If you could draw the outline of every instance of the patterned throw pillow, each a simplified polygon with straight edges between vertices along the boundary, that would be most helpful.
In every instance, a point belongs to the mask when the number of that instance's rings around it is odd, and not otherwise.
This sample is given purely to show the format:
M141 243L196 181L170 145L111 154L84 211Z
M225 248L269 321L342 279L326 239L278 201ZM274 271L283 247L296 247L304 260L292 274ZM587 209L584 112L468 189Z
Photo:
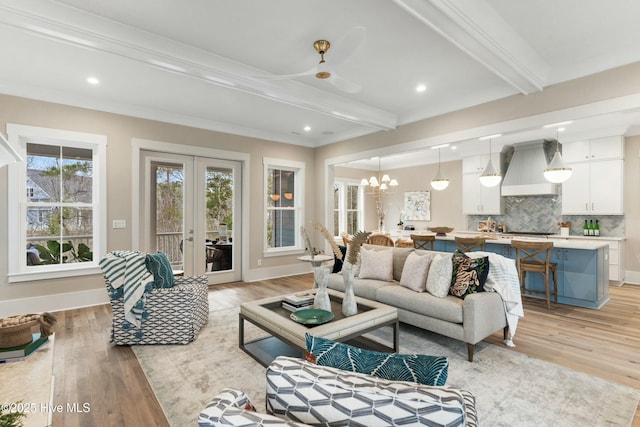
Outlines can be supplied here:
M452 257L453 272L452 275L452 281L449 294L462 298L469 294L484 291L484 287L489 271L489 257L471 258L459 251L455 251Z
M431 294L437 297L442 298L446 297L449 293L451 284L452 266L451 256L445 255L435 255L437 256L433 259L429 268L426 284L426 290Z
M360 251L360 269L358 277L364 279L373 279L387 281L393 281L393 252L391 248L378 250L368 249L363 246Z
M153 288L169 288L173 287L175 283L174 280L173 271L170 263L167 257L164 253L159 252L155 254L147 254L146 259L146 268L153 274L154 279Z
M332 271L332 273L337 273L341 271L342 269L343 263L345 259L346 255L346 250L347 250L346 246L341 245L337 246L342 254L342 260L337 258L334 253L334 263Z
M433 386L445 386L448 374L448 359L443 356L433 356L413 354L400 354L376 352L359 348L327 339L313 336L307 332L306 337L307 352L312 356L306 359L319 365L328 366L354 372L362 373L393 381L408 381Z
M408 256L405 262L400 280L400 285L417 292L424 292L426 289L426 281L430 263L432 262L433 254L431 253L420 254L416 252L411 252Z

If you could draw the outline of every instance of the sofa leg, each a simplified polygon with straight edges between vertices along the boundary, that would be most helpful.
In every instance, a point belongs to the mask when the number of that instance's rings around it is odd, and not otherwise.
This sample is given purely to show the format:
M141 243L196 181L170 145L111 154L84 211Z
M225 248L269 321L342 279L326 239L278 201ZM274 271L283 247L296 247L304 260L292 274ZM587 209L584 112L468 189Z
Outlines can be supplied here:
M503 339L505 340L509 339L509 327L508 325L503 328Z
M473 358L475 345L467 343L468 356L468 360L469 362L473 362Z

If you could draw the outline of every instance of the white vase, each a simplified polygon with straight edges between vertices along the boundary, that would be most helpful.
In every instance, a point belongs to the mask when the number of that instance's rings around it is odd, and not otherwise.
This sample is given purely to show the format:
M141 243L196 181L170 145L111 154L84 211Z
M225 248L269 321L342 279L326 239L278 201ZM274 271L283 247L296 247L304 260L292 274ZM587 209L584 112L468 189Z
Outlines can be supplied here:
M354 273L351 264L345 263L343 266L343 278L345 286L345 290L342 305L342 311L344 316L351 316L357 314L357 304L355 300L354 287Z
M328 267L314 267L313 270L315 283L317 288L314 300L314 308L329 311L331 311L331 304L327 288L330 271Z

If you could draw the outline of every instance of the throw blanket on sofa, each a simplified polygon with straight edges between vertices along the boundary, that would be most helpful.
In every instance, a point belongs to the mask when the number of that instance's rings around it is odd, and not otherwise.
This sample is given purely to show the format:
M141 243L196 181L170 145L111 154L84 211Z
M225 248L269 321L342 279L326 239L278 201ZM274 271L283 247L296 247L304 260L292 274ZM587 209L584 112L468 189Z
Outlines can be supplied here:
M112 251L102 258L99 263L104 275L114 289L122 288L125 314L125 319L136 327L140 327L141 322L144 312L144 295L148 285L150 286L154 279L152 274L148 270L145 263L146 257L145 253L134 251Z
M519 280L515 262L512 260L495 253L489 252L478 251L466 253L467 256L474 258L489 256L489 272L485 286L485 289L492 290L500 294L503 300L508 325L510 332L510 336L506 341L507 346L515 346L512 341L516 331L519 318L524 317Z

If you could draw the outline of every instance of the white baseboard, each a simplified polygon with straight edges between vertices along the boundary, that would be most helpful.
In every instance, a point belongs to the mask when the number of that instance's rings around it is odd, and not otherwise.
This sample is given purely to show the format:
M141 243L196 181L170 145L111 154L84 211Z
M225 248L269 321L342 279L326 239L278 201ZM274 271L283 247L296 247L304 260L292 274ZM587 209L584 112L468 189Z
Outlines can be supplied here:
M255 281L272 279L280 277L302 274L309 273L312 271L309 264L305 262L306 263L299 263L290 265L264 268L258 269L251 269L247 271L243 280L246 282L251 282Z
M16 299L0 301L0 317L29 313L53 312L110 303L108 297L105 287L83 291L46 295L27 298Z
M625 278L624 283L629 284L640 285L640 271L627 271L629 270L625 271Z

